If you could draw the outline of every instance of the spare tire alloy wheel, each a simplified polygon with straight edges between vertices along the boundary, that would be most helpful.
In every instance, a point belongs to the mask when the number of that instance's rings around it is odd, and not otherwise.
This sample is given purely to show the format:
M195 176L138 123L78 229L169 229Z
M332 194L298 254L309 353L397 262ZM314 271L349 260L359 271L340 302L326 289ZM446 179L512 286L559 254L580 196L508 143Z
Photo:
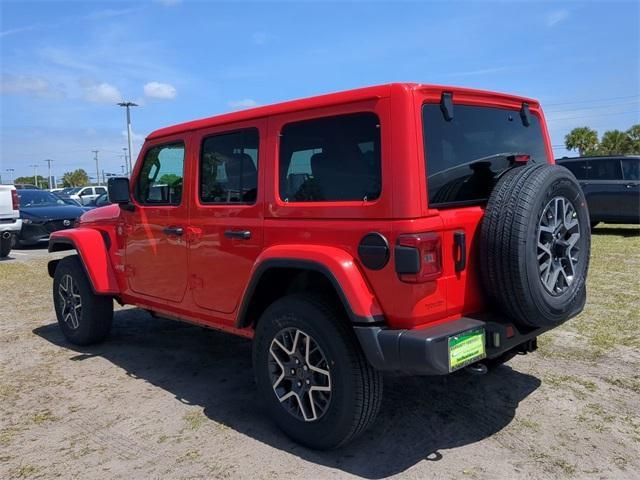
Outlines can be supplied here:
M60 305L60 309L63 320L71 330L77 330L80 324L80 321L82 317L82 305L81 296L76 282L75 282L70 274L66 274L62 277L58 287L58 293Z
M326 356L316 341L308 334L297 328L285 328L278 333L272 341L269 350L269 370L273 389L279 401L291 415L306 422L315 421L322 417L329 407L331 399L331 377Z
M564 294L574 281L576 273L575 267L579 260L580 253L577 244L580 237L580 227L576 210L572 202L562 196L552 198L545 207L541 216L538 229L538 261L540 268L540 278L544 287L551 295L556 296Z

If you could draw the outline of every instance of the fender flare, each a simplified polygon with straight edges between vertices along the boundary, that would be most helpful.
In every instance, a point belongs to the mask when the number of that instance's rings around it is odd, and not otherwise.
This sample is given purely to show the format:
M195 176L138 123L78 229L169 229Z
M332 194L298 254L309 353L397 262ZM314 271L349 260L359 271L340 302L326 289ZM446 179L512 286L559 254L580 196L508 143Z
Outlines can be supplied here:
M120 293L115 273L113 269L108 251L108 246L103 235L99 230L87 228L75 228L52 233L49 240L49 252L61 251L74 249L76 250L94 291L97 295L119 295ZM55 273L55 269L59 260L53 260L48 263L48 273L52 278Z
M250 276L250 280L244 292L236 320L236 326L240 328L247 327L246 322L247 312L254 293L263 275L268 271L275 268L290 268L302 270L311 270L321 273L330 281L339 297L352 323L356 325L379 325L385 322L384 315L375 295L366 281L352 255L339 248L320 245L278 245L267 249L259 256L255 263Z

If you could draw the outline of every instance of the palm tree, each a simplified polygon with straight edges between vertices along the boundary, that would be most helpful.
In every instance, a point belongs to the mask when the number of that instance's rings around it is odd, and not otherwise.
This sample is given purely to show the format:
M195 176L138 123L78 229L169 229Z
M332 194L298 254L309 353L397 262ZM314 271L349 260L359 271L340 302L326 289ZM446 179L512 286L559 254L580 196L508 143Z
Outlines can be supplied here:
M632 149L630 153L636 154L640 154L640 124L635 124L626 131L626 132L630 139L632 143Z
M62 179L63 185L66 187L70 187L85 186L89 184L89 177L87 173L84 169L78 169L72 172L64 172Z
M630 136L625 132L617 130L612 130L604 133L599 148L599 153L606 155L624 155L632 152L633 146Z
M572 150L577 149L580 156L586 156L594 154L598 147L598 135L596 131L585 126L583 127L574 128L570 133L565 136L565 145L568 150Z

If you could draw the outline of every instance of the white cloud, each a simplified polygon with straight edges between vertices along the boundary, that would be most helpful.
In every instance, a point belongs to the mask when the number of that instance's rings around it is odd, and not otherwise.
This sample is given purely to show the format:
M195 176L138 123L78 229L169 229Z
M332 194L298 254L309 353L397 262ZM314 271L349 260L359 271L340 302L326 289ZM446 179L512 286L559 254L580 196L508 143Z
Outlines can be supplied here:
M132 129L131 139L132 137L132 143L143 143L145 139L145 136L141 134L134 133ZM127 139L128 138L128 134L126 130L123 130L121 133L123 138Z
M246 98L248 99L237 100L235 101L229 101L228 104L230 107L238 109L249 108L257 106L258 104L255 100Z
M119 90L114 86L104 82L102 83L96 84L85 87L85 100L96 103L116 103L122 101L122 96Z
M546 19L546 23L547 27L553 27L565 20L569 17L569 11L566 9L559 9L561 10L556 10L547 15Z
M22 94L31 95L43 98L61 98L65 96L63 91L52 87L49 81L40 77L26 76L19 76L8 74L4 74L0 81L0 92L10 94Z
M154 82L150 82L144 85L144 92L145 96L152 98L161 99L174 99L176 96L176 89L173 85L164 83Z
M252 36L253 42L257 45L263 45L272 39L273 39L273 35L263 32L254 32Z

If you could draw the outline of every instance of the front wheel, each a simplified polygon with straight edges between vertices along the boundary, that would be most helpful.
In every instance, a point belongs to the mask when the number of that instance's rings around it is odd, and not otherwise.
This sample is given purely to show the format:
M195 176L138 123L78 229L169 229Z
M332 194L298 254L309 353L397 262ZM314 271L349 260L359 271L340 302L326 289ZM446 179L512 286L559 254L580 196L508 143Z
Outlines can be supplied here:
M382 395L382 375L369 365L348 323L331 303L309 295L290 295L275 302L266 310L258 322L253 347L253 363L259 397L265 400L268 412L280 429L297 442L309 447L323 450L335 448L345 444L364 431L374 420L379 409Z
M110 330L113 316L113 302L112 297L97 295L93 292L91 284L77 255L73 255L63 258L58 264L55 271L53 286L53 297L58 323L65 337L70 343L78 345L86 345L100 342L105 339Z

